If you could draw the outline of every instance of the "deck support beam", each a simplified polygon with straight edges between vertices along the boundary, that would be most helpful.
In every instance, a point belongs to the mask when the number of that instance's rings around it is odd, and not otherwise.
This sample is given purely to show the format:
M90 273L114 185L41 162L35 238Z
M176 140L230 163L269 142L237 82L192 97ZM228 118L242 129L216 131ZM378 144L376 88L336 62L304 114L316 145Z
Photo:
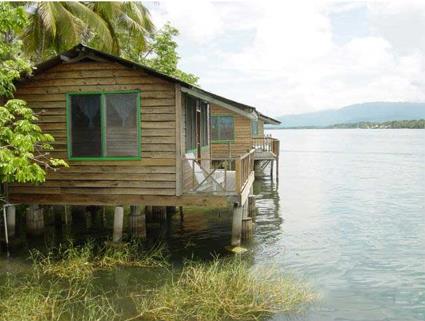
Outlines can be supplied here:
M41 208L37 205L31 205L27 208L26 213L26 222L27 232L32 235L41 235L44 229L44 216L43 209Z
M16 228L16 207L13 205L8 205L6 209L6 215L8 236L12 238L15 234Z
M145 221L146 221L145 213L141 212L140 206L134 205L133 204L130 208L129 224L130 232L132 236L144 239L146 238L146 225Z
M114 243L119 242L122 240L123 232L124 209L122 206L117 206L116 208L115 206L114 216L113 235L113 241Z

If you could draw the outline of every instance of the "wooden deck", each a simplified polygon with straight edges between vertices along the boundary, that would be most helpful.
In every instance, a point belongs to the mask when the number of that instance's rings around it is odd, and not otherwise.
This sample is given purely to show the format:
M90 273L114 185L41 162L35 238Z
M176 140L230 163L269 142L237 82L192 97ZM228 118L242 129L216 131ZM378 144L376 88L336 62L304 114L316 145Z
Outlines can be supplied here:
M254 159L257 160L275 160L279 158L280 142L279 140L272 137L266 136L267 137L262 137L254 138L253 141L253 147L255 151L254 155Z
M255 151L253 148L251 151L239 157L233 158L214 158L200 159L189 157L183 158L184 178L184 182L183 195L221 196L230 200L230 202L239 203L244 203L249 194L252 185L255 178L254 171L254 157Z

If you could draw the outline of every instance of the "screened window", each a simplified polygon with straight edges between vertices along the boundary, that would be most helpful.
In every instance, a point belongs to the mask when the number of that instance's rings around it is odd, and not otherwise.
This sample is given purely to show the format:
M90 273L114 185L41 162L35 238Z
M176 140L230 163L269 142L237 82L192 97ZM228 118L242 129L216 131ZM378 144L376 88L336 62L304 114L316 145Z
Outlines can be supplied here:
M104 158L109 159L136 158L140 157L140 115L139 92L123 92L121 93L69 94L68 105L68 138L69 136L68 149L70 158Z
M251 121L251 132L253 137L259 136L258 135L258 121Z
M212 141L215 142L222 142L233 141L234 139L234 120L232 116L212 116L211 119L211 133Z

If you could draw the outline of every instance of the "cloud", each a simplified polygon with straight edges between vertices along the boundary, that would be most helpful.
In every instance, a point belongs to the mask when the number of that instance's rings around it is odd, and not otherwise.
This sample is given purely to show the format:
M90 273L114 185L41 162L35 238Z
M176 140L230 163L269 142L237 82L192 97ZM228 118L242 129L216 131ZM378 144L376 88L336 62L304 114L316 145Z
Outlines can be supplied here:
M179 42L183 69L200 75L202 87L239 101L259 107L262 111L275 115L289 114L343 106L349 104L367 101L425 101L424 69L425 65L425 35L420 30L425 30L425 2L408 0L377 2L373 1L300 1L265 1L223 2L189 1L167 2L151 9L155 21L169 21L181 31ZM360 24L363 31L358 31Z

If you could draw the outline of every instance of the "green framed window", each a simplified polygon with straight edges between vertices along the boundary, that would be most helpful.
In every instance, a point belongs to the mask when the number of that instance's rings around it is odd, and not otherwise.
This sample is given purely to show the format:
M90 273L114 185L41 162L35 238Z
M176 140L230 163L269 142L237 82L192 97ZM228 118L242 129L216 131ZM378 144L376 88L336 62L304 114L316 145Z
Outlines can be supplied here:
M129 160L141 158L141 128L140 91L114 91L110 92L92 92L70 93L66 94L67 106L67 134L68 158L72 160Z
M251 133L253 137L259 136L258 135L258 121L256 121L252 120L251 123Z
M234 142L234 120L233 116L221 116L215 115L211 117L211 138L213 143L219 143Z

